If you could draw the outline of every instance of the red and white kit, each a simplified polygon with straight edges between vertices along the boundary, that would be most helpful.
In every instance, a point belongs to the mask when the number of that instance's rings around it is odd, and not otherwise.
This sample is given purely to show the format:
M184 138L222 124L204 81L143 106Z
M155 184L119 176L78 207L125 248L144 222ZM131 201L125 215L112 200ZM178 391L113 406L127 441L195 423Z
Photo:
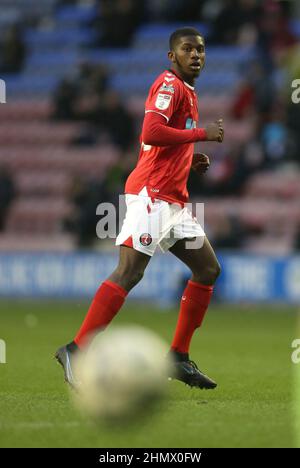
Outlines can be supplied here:
M195 142L207 139L205 130L197 128L198 116L198 105L197 96L192 86L182 80L172 71L167 70L158 77L150 89L145 106L145 115L141 137L141 148L137 165L128 178L125 187L127 211L121 231L116 240L116 245L127 245L150 256L154 254L157 244L164 252L173 246L179 239L205 236L203 229L184 204L188 201L187 181L192 163Z

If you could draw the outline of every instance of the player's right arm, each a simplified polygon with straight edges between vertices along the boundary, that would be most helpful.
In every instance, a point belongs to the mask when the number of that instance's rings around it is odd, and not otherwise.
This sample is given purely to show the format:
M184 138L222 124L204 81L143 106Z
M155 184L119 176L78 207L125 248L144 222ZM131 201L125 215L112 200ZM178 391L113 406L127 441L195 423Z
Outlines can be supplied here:
M165 146L189 143L193 143L199 141L215 141L222 142L224 133L223 128L221 123L214 123L210 124L205 128L184 129L184 130L177 129L167 126L167 123L162 116L153 112L153 113L146 114L144 121L142 133L142 139L144 144L154 146Z
M194 143L198 141L217 141L222 142L224 133L221 120L208 125L206 128L178 129L168 126L169 120L180 105L181 97L182 99L180 88L174 78L174 81L158 82L150 94L146 104L146 110L142 132L142 140L145 145L156 146L166 146L189 143Z

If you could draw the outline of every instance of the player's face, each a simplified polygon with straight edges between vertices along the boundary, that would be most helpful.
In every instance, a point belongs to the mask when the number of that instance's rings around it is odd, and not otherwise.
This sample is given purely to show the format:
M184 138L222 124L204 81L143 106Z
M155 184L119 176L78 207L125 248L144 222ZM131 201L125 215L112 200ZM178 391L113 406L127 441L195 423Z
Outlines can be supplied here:
M199 75L204 65L205 61L205 50L204 39L199 36L182 36L178 41L175 46L173 51L169 52L169 57L173 64L173 68L181 75L184 80L193 82Z

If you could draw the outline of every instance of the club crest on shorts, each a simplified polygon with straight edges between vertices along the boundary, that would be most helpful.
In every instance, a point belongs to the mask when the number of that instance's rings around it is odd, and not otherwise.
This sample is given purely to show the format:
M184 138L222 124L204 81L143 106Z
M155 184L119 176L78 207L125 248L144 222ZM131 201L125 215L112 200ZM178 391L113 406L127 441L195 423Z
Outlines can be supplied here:
M149 246L152 242L152 236L148 233L144 233L140 236L139 240L140 242L143 246Z

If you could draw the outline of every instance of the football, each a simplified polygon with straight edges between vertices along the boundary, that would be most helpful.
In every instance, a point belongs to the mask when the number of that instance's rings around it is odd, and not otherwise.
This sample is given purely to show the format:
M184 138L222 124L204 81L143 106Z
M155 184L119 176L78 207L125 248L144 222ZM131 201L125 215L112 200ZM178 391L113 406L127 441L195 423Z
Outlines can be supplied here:
M75 366L78 383L77 391L72 393L76 404L84 414L96 421L109 422L134 419L146 413L165 395L170 364L166 357L167 351L167 346L153 331L137 326L128 326L120 328L113 328L97 335L95 337L84 353L77 359Z

